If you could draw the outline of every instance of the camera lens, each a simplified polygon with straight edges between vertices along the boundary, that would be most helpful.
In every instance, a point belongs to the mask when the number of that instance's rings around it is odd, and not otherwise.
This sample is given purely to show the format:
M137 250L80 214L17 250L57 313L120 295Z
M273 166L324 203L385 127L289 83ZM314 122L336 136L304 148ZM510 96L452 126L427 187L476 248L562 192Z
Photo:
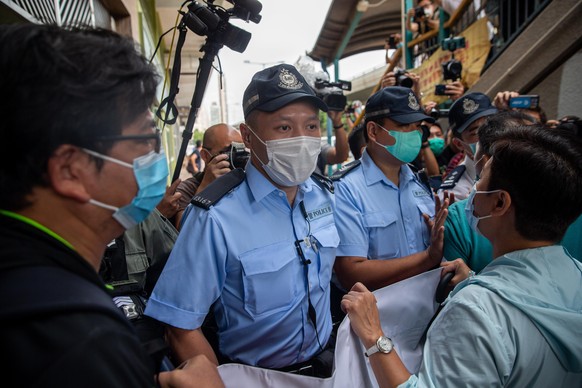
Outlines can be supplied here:
M453 59L442 64L443 74L443 78L446 80L456 80L461 78L462 70L462 65L460 61Z
M413 80L409 77L405 75L399 75L397 79L397 83L398 85L403 87L412 88L413 84Z

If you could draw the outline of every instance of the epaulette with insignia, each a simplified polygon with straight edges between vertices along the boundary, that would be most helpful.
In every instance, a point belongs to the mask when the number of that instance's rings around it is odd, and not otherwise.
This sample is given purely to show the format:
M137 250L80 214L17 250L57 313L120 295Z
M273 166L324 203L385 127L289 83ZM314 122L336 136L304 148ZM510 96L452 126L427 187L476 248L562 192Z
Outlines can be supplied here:
M245 174L244 170L237 168L225 175L220 177L211 183L203 190L192 198L191 203L195 206L203 208L207 210L221 199L227 194L243 182L245 178Z
M454 188L464 173L466 169L466 165L461 165L459 166L458 166L450 172L442 183L439 188L439 190L448 190Z
M345 176L352 171L361 164L361 160L355 160L345 165L344 165L331 176L331 180L334 181L340 180L341 178Z
M333 182L328 178L318 173L314 172L313 174L312 172L311 178L321 187L327 190L331 193L333 194L334 193L334 189Z
M414 166L415 165L409 164L408 165L412 170L414 175L418 181L428 189L428 192L432 194L432 190L429 178L426 172L425 168L419 169Z

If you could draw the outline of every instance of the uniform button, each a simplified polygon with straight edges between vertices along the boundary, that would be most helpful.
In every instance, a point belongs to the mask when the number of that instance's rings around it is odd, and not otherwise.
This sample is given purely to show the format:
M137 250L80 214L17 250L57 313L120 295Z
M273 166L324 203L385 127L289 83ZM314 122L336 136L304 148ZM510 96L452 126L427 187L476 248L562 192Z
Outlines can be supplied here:
M286 195L282 192L279 192L279 196L282 197Z

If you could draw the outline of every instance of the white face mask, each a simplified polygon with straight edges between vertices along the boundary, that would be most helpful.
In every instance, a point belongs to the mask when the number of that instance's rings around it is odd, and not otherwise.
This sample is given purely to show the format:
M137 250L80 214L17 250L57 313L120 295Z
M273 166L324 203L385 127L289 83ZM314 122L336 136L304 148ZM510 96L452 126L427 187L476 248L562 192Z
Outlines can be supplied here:
M318 156L321 150L321 141L319 137L305 136L300 136L286 139L270 140L265 142L257 136L255 132L247 124L247 127L261 143L265 145L268 159L268 163L265 163L257 156L268 176L276 183L282 186L289 187L295 186L306 181L314 171L316 166Z

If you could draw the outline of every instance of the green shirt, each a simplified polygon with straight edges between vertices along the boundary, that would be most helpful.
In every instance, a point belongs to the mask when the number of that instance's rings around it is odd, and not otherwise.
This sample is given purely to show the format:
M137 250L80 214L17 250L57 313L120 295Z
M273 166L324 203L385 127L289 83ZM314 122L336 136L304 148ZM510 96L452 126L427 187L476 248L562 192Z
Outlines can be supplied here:
M578 261L582 261L582 214L571 224L567 230L565 235L562 240L561 244L567 249L571 256L578 260Z
M449 214L445 222L444 245L444 258L451 261L460 258L464 260L470 268L476 272L480 272L493 258L492 246L488 240L483 236L475 232L469 225L464 211L466 200L462 200L454 203L449 208ZM582 216L580 216L567 230L565 235L561 243L576 260L582 261Z
M477 233L470 227L465 215L465 206L467 199L456 202L449 206L449 213L445 222L444 243L444 255L445 259L451 261L459 258L463 259L470 268L476 272L480 272L484 267L492 261L493 257L492 245L485 237Z

